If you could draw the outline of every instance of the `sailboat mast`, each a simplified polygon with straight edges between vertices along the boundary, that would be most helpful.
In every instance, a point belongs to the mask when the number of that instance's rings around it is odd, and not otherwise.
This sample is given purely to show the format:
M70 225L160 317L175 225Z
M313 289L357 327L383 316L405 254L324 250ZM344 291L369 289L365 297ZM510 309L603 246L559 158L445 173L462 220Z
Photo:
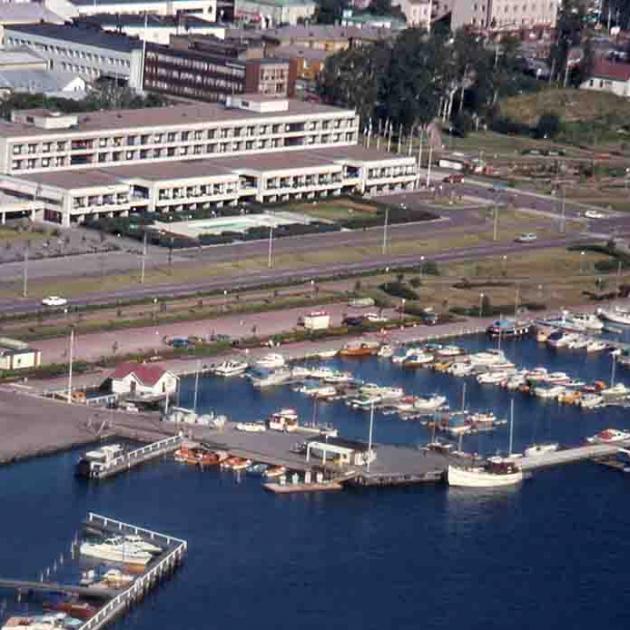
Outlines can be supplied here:
M514 414L514 399L512 398L510 402L510 419L509 442L509 451L508 455L511 456L513 448L513 436Z

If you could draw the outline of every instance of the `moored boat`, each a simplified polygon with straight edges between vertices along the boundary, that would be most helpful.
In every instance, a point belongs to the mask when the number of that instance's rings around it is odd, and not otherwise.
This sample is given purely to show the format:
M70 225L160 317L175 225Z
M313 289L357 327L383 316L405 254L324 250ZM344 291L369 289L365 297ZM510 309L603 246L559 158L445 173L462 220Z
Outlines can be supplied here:
M220 363L211 370L213 374L226 377L235 376L243 374L249 367L247 362L238 360L228 360Z
M91 542L85 541L80 544L79 549L80 554L86 556L114 562L124 563L126 565L137 565L144 566L154 558L152 554L139 548L135 545L131 543L116 539L111 539L101 542Z
M276 478L286 474L287 470L285 466L278 465L276 466L269 466L264 473L264 477L268 479Z
M559 447L559 443L542 443L538 444L534 444L524 450L524 454L526 457L539 456L543 455L557 451Z
M449 465L447 472L447 481L450 486L474 488L488 488L510 486L518 484L522 482L524 477L522 471L514 462L505 460L495 461L490 460L487 465L482 467L462 468L451 465Z
M496 336L507 338L521 337L529 334L532 326L530 322L512 319L499 319L488 326L486 330L488 335L495 337Z
M268 353L256 361L256 367L266 369L271 369L280 368L285 365L285 360L282 354L276 353Z
M609 428L600 432L593 436L587 438L587 442L594 444L604 444L628 441L630 441L630 433L613 428Z
M362 342L360 343L349 343L344 346L339 353L341 357L351 358L357 358L373 356L378 352L380 345L375 342Z

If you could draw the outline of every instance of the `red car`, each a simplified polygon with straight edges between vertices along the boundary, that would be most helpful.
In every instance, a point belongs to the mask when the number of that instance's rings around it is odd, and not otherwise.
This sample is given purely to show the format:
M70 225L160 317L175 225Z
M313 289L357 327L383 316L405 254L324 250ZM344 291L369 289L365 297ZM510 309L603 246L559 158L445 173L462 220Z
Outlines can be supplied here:
M445 177L442 181L444 183L451 183L449 184L462 183L464 180L464 175L460 173L456 173L458 174L451 174Z

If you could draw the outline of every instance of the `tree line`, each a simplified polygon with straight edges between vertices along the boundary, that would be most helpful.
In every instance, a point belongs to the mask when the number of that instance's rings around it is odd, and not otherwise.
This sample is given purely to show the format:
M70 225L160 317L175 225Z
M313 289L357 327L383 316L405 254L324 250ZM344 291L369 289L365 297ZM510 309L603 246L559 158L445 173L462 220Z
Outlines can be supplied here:
M477 121L490 118L496 110L500 98L540 88L539 82L523 73L522 62L518 56L519 42L511 37L487 47L481 38L461 31L453 35L442 30L429 34L419 27L403 30L394 40L386 40L341 51L327 59L318 86L320 94L326 103L356 108L363 121L388 121L396 127L403 127L407 132L424 126L437 117L461 127L469 127Z

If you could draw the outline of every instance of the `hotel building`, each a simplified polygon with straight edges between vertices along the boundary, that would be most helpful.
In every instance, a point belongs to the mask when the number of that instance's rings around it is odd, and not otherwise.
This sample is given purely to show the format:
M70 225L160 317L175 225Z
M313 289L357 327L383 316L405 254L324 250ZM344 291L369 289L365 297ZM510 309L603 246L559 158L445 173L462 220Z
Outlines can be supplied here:
M230 98L227 105L201 103L158 108L65 115L42 110L15 111L11 122L0 123L0 191L32 205L34 218L68 226L92 216L109 217L145 212L167 212L221 207L247 201L271 202L356 192L372 194L385 191L411 189L416 179L416 158L369 150L359 146L359 121L355 111L297 101L246 95Z

